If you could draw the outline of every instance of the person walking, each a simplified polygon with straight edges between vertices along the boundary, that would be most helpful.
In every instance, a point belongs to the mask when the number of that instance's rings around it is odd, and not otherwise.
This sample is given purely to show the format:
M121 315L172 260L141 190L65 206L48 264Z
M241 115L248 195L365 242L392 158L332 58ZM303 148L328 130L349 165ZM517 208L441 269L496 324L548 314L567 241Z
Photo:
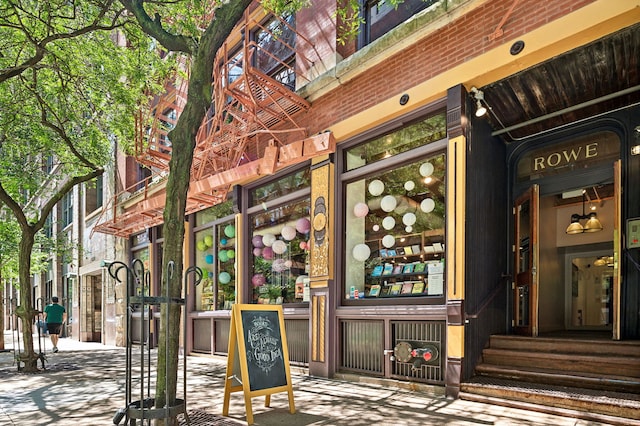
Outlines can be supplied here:
M45 319L52 344L54 353L58 352L57 344L58 344L59 335L62 330L62 324L66 322L66 311L64 307L58 304L59 300L57 296L53 296L51 300L53 302L46 306L44 312Z

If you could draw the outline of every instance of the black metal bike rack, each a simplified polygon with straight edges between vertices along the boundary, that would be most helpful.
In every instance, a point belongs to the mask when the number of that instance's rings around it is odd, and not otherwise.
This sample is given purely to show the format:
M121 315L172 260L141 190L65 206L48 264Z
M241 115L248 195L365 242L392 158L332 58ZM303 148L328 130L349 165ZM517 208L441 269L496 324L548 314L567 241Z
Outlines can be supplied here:
M187 365L186 350L183 353L183 399L176 398L175 403L170 406L160 407L155 407L155 398L151 396L151 327L153 319L153 306L168 305L165 310L167 325L169 324L169 305L182 305L183 326L182 345L186 349L186 331L187 320L185 298L170 298L168 281L173 277L175 265L173 261L168 262L166 273L166 296L150 296L150 276L149 271L145 271L143 262L139 259L132 261L131 267L119 261L111 263L108 268L109 273L117 282L124 283L121 279L122 271L126 272L126 350L125 407L118 410L113 419L113 424L119 424L124 418L127 425L135 426L138 419L143 426L145 419L150 426L152 419L168 419L173 418L182 413L190 425L186 410L186 376ZM139 399L134 400L134 390L133 377L134 373L133 356L132 321L133 312L138 308L141 314L140 329L140 363L138 371ZM195 274L196 285L202 280L202 272L200 268L191 266L184 273L184 288L186 288L190 274ZM169 332L165 336L165 347L168 352L169 344ZM145 353L145 335L147 340ZM165 394L165 401L169 400ZM169 357L167 352L167 362Z

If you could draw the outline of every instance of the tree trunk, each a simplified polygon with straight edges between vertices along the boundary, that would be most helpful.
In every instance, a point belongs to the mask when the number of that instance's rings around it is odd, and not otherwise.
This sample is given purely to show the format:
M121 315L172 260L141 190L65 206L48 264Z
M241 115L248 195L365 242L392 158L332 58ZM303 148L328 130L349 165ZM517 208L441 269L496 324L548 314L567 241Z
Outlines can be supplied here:
M34 372L38 371L37 365L38 357L34 350L33 339L33 326L37 311L33 308L32 293L32 287L30 277L31 259L31 255L34 244L34 239L35 233L30 227L22 227L22 233L19 248L19 283L20 304L17 308L17 315L21 321L24 349L18 360L20 370L20 363L24 363L23 372Z
M174 129L168 134L173 146L169 167L170 171L167 181L163 231L164 240L161 296L167 296L166 286L169 286L169 296L173 298L181 298L182 292L184 225L187 194L190 182L190 175L197 134L205 114L211 105L211 95L214 57L252 0L238 0L226 3L216 11L215 19L207 28L200 39L197 50L192 53L187 102ZM155 401L156 407L175 406L177 387L178 357L180 340L181 306L175 304L161 305ZM174 270L169 280L166 272L169 262L174 262ZM177 419L168 419L166 425L177 425ZM160 420L155 423L161 426L165 422ZM170 310L168 323L166 309Z

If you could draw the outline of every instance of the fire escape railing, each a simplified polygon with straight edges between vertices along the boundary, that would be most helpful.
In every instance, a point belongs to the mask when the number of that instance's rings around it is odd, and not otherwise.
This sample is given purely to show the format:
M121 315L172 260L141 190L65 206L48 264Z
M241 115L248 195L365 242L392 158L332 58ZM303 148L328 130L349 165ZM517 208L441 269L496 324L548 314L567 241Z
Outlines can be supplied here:
M302 52L295 50L295 40L302 39L308 47L314 45L296 32L294 27L282 18L277 23L296 36L291 42L282 38L271 28L251 18L247 12L240 26L241 31L259 31L272 40L278 40L279 46L287 54L276 55L251 37L244 37L240 47L233 50L226 44L219 50L214 63L213 103L198 132L191 173L192 184L188 195L187 214L226 200L227 193L233 185L257 176L272 173L277 169L303 160L321 152L333 152L336 142L327 134L309 138L307 129L296 122L296 116L309 110L311 105L280 81L256 67L258 55L274 64L280 75L305 78L295 72L296 66L293 60L313 64ZM188 80L177 73L173 79L165 84L166 92L153 98L148 110L139 113L136 122L135 159L150 169L153 174L167 174L172 148L168 133L175 125L185 105ZM96 231L119 235L125 235L161 223L165 195L163 191L150 197L144 197L141 202L122 213L115 207L122 204L121 193L113 199L113 217L96 226ZM186 61L181 64L183 71L187 69Z

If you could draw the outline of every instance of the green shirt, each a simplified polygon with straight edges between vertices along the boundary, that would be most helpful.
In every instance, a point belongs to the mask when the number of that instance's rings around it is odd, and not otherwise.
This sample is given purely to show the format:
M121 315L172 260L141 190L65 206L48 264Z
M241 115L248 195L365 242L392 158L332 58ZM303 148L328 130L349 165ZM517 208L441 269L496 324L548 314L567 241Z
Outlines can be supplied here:
M47 315L46 316L46 323L63 323L63 315L65 312L65 308L57 303L53 303L46 306L44 311Z

